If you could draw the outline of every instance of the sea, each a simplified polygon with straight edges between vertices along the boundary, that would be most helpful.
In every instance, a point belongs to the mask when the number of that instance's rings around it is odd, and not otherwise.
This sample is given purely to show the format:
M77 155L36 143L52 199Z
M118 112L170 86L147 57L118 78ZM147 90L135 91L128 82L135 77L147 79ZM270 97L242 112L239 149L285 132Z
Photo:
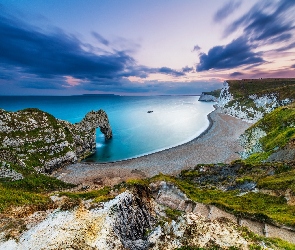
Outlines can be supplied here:
M203 102L198 101L199 96L146 96L142 97L128 96L104 95L81 95L79 96L0 96L0 108L10 111L15 111L27 108L38 108L51 114L58 118L74 123L81 121L88 111L101 109L105 110L109 118L113 133L113 138L110 140L105 140L104 135L97 128L96 145L97 149L94 155L86 159L86 161L98 162L102 163L123 160L133 158L152 153L183 144L193 139L202 133L209 125L207 115L214 110L213 103Z

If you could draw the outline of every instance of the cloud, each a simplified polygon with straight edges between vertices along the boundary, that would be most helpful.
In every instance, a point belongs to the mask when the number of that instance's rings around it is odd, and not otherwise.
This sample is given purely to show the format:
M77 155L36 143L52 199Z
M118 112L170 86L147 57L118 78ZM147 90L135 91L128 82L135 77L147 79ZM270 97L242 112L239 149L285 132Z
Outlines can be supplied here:
M195 71L194 70L194 68L192 67L184 66L186 67L182 68L182 72L187 73Z
M133 75L141 78L145 78L148 77L149 74L162 74L169 75L175 77L177 77L184 76L186 72L182 71L178 71L170 68L169 67L151 68L144 66L134 66L133 71L131 71L125 76L128 77L129 75ZM124 76L126 75L121 75Z
M239 38L235 40L225 46L216 46L210 49L207 54L203 53L200 56L200 62L197 66L197 71L203 71L213 69L228 69L237 67L243 65L258 63L262 63L264 61L260 54L252 51L252 46L248 44L244 38Z
M105 45L105 46L109 46L110 42L102 36L96 32L92 32L92 34L97 40L99 42Z
M170 75L177 77L179 76L183 76L186 74L183 72L177 71L167 67L162 67L158 69L156 69L156 72L165 74Z
M292 37L293 36L289 33L287 34L282 34L274 37L269 40L268 43L271 44L283 42L285 42L289 41Z
M82 49L82 43L76 37L60 32L52 34L45 34L28 27L24 28L22 23L7 19L1 15L0 20L0 34L1 38L0 43L0 61L8 66L20 67L25 72L48 78L58 75L62 76L66 75L70 75L76 78L112 78L117 77L122 73L128 71L128 68L134 63L134 59L122 51L110 54L105 54L99 55L89 52Z
M41 90L45 90L45 91L49 89L60 90L64 89L63 81L59 80L61 79L55 79L53 82L52 79L43 79L29 78L24 80L23 80L16 83L16 86L23 88L34 89Z
M214 16L213 19L215 22L220 22L224 20L228 15L232 14L235 10L239 8L241 4L241 1L229 1L229 2L225 4L222 8L217 11Z
M245 75L243 73L239 72L234 72L230 74L230 77L235 77Z
M268 52L262 49L263 52L256 52L265 45L280 45L278 52L287 50L295 47L295 43L287 44L293 38L295 31L295 27L293 15L295 7L295 1L285 0L280 1L260 1L256 4L245 14L227 26L224 32L224 36L228 36L239 30L242 30L242 34L227 45L221 46L216 46L210 49L207 54L202 53L198 56L200 61L197 67L197 71L203 71L213 69L226 69L235 68L246 64L248 69L266 62L263 58L264 54ZM215 19L221 20L227 9L233 8L238 3L230 2L215 14Z
M200 51L201 48L199 47L201 46L195 45L193 49L193 51Z
M290 39L294 30L294 20L293 16L295 4L295 1L285 0L273 2L267 1L262 1L253 6L247 13L240 18L235 21L231 24L225 29L224 35L227 36L231 34L239 29L243 29L243 35L251 41L255 42L263 41L264 44L271 44L275 42L280 42L288 36L288 40Z
M294 42L290 44L289 44L275 50L278 52L286 51L291 49L295 48L295 42Z
M124 78L132 76L143 78L147 77L149 74L158 73L176 77L183 76L184 72L175 70L167 67L153 68L142 66L138 66L134 58L128 54L128 51L113 49L105 51L88 44L82 43L78 38L59 29L54 29L54 32L48 33L27 24L11 16L0 13L0 65L2 69L10 72L14 70L17 74L29 75L30 79L35 78L39 80L30 85L24 81L31 88L58 88L44 80L42 86L40 79L52 79L50 80L64 79L58 83L63 84L68 83L64 86L73 86L82 85L87 81L91 81L102 84L109 84L120 81ZM92 35L101 43L110 47L110 42L97 33L92 31ZM122 47L129 46L126 38ZM122 40L120 38L118 45ZM40 83L40 87L36 86ZM8 78L6 73L5 78Z
M291 68L295 68L295 64L294 63L291 67Z
M132 82L127 79L123 79L120 84L116 83L116 87L114 88L112 83L106 85L100 86L99 90L105 93L129 94L130 95L173 95L182 94L187 95L200 94L205 91L215 90L213 89L221 88L222 84L222 81L215 80L205 81L195 81L183 82L161 81L153 80L145 81L144 83ZM88 82L83 86L80 85L76 87L79 87L89 91L98 91L97 85L92 82ZM113 80L109 80L110 82Z

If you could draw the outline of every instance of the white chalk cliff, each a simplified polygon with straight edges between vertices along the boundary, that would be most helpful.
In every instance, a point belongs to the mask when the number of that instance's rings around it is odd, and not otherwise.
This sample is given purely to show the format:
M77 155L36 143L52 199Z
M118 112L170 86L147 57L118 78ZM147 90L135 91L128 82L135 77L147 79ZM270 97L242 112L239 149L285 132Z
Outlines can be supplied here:
M260 96L254 95L250 95L247 97L253 105L242 105L239 101L235 100L233 95L230 92L230 85L225 81L218 100L217 106L220 107L222 112L231 116L241 119L250 123L254 123L261 119L266 113L269 113L279 106L283 106L293 102L288 98L280 101L276 93L267 94Z

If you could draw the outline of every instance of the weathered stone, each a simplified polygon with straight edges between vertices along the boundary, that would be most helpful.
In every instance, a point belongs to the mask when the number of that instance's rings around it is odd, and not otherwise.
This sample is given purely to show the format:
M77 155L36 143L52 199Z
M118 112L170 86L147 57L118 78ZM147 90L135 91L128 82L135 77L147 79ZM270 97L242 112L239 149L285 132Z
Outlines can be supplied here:
M265 235L266 237L279 238L292 243L295 244L295 232L287 229L282 228L278 228L278 227L266 224L265 225Z
M208 205L207 205L200 203L196 203L196 205L193 211L194 214L198 214L204 216L202 217L208 218L210 210Z
M0 166L0 178L7 178L11 180L12 181L19 180L24 178L23 175L10 168L8 164L2 164L4 165ZM1 165L1 161L0 163Z
M187 213L189 213L193 211L193 206L194 206L193 202L187 202L187 205L184 211Z
M246 227L250 230L256 234L261 235L259 236L264 236L264 223L261 223L256 221L248 220L250 219L241 218L239 221L239 225Z
M233 222L237 223L237 218L232 214L226 212L220 209L215 206L210 205L209 207L210 209L210 213L209 211L208 217L209 219L214 220L220 218L226 218Z
M227 249L231 246L237 249L249 249L254 242L244 235L237 224L225 219L208 219L209 206L196 202L195 214L190 212L184 213L173 221L165 219L165 207L160 205L151 197L149 188L137 185L131 190L127 190L108 202L101 203L95 208L87 201L82 201L80 205L68 211L56 210L33 214L26 219L27 227L24 232L15 239L7 239L4 234L0 236L0 249L63 249L120 250L124 249L137 250L171 250L187 246L202 248L209 248L213 245L221 249ZM288 229L265 225L267 236L281 238L290 242L294 242L294 232ZM216 213L218 218L226 217L222 211L214 206L210 206L211 213ZM60 205L66 201L66 197L50 196L53 202ZM239 223L250 228L257 223L243 219ZM167 189L172 188L172 184L160 182L153 185ZM193 202L189 200L182 200L182 204L187 204L186 210ZM263 224L258 224L259 230L253 228L255 233L263 229ZM200 214L200 210L207 210L207 215Z
M74 124L61 120L55 118L51 115L38 109L27 109L15 112L10 112L0 109L0 161L10 162L12 165L17 165L26 168L26 164L39 172L45 172L50 173L56 169L75 162L79 161L96 152L96 128L100 128L106 139L112 139L112 132L107 115L103 110L94 111L88 112L81 122Z

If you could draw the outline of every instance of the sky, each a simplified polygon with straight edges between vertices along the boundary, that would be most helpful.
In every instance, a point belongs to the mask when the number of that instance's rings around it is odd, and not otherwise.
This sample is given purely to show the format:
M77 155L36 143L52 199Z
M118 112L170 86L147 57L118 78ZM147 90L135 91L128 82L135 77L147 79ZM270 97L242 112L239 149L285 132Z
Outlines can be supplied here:
M289 0L103 0L0 0L0 95L69 95L92 94L145 95L196 95L202 92L221 88L224 80L230 79L295 77L295 0Z

